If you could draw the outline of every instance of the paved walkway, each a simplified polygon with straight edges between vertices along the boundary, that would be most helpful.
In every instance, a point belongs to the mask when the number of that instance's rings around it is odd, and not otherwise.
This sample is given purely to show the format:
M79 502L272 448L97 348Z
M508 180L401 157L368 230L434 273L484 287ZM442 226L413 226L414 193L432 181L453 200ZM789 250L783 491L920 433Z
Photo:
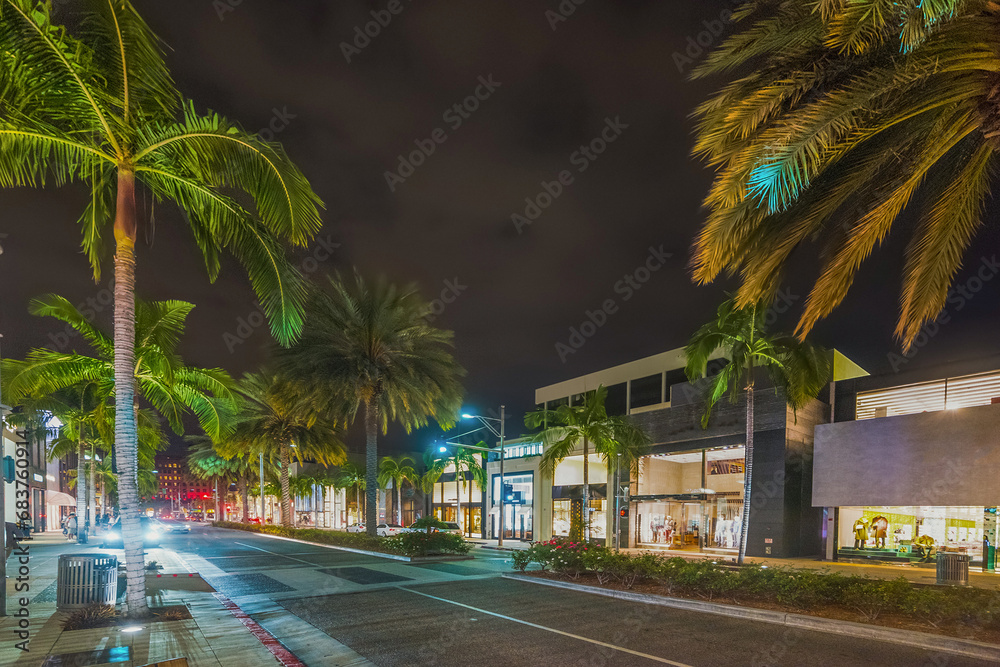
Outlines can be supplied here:
M68 541L59 533L42 533L26 543L29 552L27 580L17 581L18 556L14 554L8 562L7 607L8 616L0 619L0 666L39 667L43 665L114 665L118 667L133 667L184 656L191 667L228 667L232 665L280 665L279 661L248 626L222 605L200 578L192 578L169 549L147 549L147 562L155 560L164 565L160 578L148 578L151 605L186 605L193 618L185 620L148 623L139 632L125 633L118 627L70 631L63 631L61 625L66 614L56 611L55 586L58 556L70 553L105 553L94 544L80 545ZM27 614L28 651L16 646L24 639L17 635L25 621L19 613ZM16 591L17 583L29 585L29 590ZM29 602L21 613L20 598L26 598Z

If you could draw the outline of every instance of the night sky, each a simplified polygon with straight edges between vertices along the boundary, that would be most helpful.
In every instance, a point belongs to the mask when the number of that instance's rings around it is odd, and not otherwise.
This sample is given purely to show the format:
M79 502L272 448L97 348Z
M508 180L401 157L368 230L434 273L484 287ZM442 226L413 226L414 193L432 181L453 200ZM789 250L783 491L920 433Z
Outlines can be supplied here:
M729 283L696 288L685 271L691 241L704 215L699 206L711 174L690 156L693 108L722 82L688 82L686 58L699 62L698 43L716 39L708 30L731 29L717 21L727 2L563 0L575 12L557 21L558 2L514 0L496 3L399 0L400 11L361 49L354 48L355 28L373 20L370 11L385 10L390 2L294 0L135 0L138 9L170 48L167 58L180 90L202 109L211 108L254 130L270 128L305 172L327 206L322 241L296 254L313 276L357 266L366 275L382 273L399 282L417 281L428 299L449 296L435 324L455 331L458 360L467 368L467 405L483 412L504 402L516 416L509 428L518 432L520 415L532 405L534 388L683 345L695 328L711 317ZM32 346L57 344L55 323L26 315L28 298L55 291L77 303L100 298L113 268L108 260L102 285L93 284L75 224L87 196L81 189L0 191L3 354L20 357ZM196 304L182 349L186 362L242 373L262 361L271 338L263 326L237 344L241 320L256 310L243 270L230 260L213 286L177 209L163 205L140 233L137 290L142 298L189 300ZM897 304L906 224L868 261L845 304L816 330L815 340L840 349L870 371L889 372ZM995 205L957 281L961 286L982 269L986 279L972 299L953 300L946 322L906 366L910 367L997 352L999 282L979 258L992 258L997 240ZM800 254L783 293L794 305L779 325L790 328L816 268L814 248ZM582 347L562 359L555 347L609 298L616 310ZM652 249L673 255L636 291L623 280L646 263ZM531 224L516 225L511 215L526 216L526 197L538 201L544 182L557 194ZM410 175L398 158L434 141L434 150ZM603 132L607 143L600 155L579 152ZM423 448L395 432L390 447ZM389 188L386 171L406 175ZM111 321L107 299L100 322Z

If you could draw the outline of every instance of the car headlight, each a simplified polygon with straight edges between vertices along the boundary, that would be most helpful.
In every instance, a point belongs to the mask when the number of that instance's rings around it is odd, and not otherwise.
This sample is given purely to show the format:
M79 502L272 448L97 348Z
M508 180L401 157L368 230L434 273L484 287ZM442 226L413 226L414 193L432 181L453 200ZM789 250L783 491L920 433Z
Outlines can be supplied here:
M148 533L147 533L146 537L152 539L156 539L160 536L159 535L155 530Z

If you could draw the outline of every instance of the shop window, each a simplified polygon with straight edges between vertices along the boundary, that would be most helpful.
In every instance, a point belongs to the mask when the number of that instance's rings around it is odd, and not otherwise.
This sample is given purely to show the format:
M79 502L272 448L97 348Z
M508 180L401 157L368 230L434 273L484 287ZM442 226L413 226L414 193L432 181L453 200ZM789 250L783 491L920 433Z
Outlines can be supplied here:
M662 393L662 374L658 374L631 381L631 395L630 408L633 409L654 405L661 403Z

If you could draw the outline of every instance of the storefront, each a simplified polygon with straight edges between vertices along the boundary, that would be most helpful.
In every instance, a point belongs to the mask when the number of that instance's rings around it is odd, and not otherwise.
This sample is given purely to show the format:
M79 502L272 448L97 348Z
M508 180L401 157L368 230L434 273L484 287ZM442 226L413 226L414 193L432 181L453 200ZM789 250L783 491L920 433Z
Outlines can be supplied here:
M504 498L504 538L530 541L534 539L533 522L534 498L534 472L523 472L505 473L504 480L506 494ZM497 535L499 528L499 501L501 492L499 475L494 473L491 477L492 483L492 491L490 495L490 517L489 536Z
M482 534L482 494L478 484L474 481L468 479L456 481L453 467L449 467L439 482L434 485L433 496L433 514L442 521L460 523L465 536L478 536Z
M648 456L643 459L631 509L635 516L633 543L640 547L689 550L737 551L743 508L744 446L728 446Z
M839 519L838 558L862 557L909 562L928 561L933 554L932 549L944 548L967 552L973 565L982 565L984 539L995 545L997 522L997 508L960 506L946 507L871 507L839 507Z

